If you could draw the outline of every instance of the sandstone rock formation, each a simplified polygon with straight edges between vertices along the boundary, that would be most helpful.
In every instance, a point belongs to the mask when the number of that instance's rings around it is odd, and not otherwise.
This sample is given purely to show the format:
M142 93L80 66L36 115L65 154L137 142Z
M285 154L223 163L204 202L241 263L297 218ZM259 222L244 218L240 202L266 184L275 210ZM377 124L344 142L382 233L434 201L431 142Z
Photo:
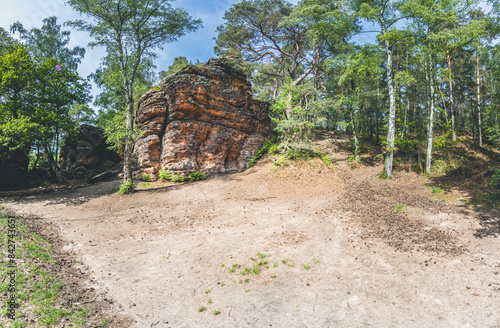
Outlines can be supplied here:
M65 180L81 179L90 178L116 168L118 172L121 167L120 164L121 160L117 153L108 149L108 145L104 138L103 131L99 128L88 125L81 125L76 138L66 140L61 150L61 159L59 177ZM106 178L112 178L112 174L107 174Z
M246 168L248 161L271 134L270 121L268 114L268 104L257 101L252 98L251 86L244 74L232 68L220 59L212 59L202 67L189 65L178 73L163 80L158 91L150 91L139 99L136 120L144 134L136 144L136 149L139 166L147 173L153 175L160 169L165 169L173 173L186 174L195 171L201 171L208 174L239 171Z

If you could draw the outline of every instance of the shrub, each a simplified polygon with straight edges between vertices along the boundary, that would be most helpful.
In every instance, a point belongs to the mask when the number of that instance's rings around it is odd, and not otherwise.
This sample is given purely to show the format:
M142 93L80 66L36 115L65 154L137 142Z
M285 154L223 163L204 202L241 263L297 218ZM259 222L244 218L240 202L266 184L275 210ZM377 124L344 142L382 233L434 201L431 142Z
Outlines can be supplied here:
M500 188L500 168L490 168L493 172L493 176L491 180L491 183L492 187L496 188Z
M184 182L186 179L186 177L181 176L178 174L174 174L171 180L173 182Z
M206 177L203 172L198 171L190 173L189 177L191 181L205 180L206 178Z
M142 174L140 178L140 180L147 182L151 182L151 177L147 174Z
M257 160L261 158L264 154L266 154L275 143L276 142L276 138L274 136L272 139L264 143L262 147L257 151L254 157L249 160L248 167L251 167L255 165ZM279 147L278 150L279 152Z
M168 181L172 180L173 176L172 175L169 171L163 169L159 171L159 178L164 181Z
M123 182L122 182L117 192L121 194L128 194L132 193L135 189L136 188L136 184L134 184L132 180L128 180Z

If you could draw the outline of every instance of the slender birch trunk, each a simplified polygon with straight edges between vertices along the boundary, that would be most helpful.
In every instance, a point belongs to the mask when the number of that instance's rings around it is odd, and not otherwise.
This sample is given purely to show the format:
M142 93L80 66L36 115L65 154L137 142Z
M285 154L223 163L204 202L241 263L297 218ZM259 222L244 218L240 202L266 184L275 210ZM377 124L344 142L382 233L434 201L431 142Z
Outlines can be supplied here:
M427 174L431 174L432 154L433 141L433 137L434 103L434 84L433 86L434 81L432 67L433 66L431 58L429 60L429 65L425 65L429 68L428 71L429 76L430 104L429 122L428 131L428 143L427 147L426 166L426 170L425 170Z
M456 142L455 121L455 114L454 110L455 110L453 94L453 87L452 74L451 57L449 51L447 51L447 58L449 73L449 90L450 96L449 94L450 104L451 119L452 135L452 140Z
M477 86L477 104L478 124L478 135L479 147L482 147L482 128L481 117L481 113L480 100L481 102L480 95L480 82L479 61L479 56L478 51L479 53L479 47L477 47L476 54L476 70L477 78L476 76Z
M393 81L392 72L392 51L389 42L385 40L385 47L387 59L386 67L387 71L387 80L389 92L390 107L389 110L388 126L387 143L386 149L385 164L384 168L385 172L384 177L387 178L392 178L393 161L395 138L395 115L396 117L395 109L395 97ZM382 28L384 35L386 31L385 29L385 24Z

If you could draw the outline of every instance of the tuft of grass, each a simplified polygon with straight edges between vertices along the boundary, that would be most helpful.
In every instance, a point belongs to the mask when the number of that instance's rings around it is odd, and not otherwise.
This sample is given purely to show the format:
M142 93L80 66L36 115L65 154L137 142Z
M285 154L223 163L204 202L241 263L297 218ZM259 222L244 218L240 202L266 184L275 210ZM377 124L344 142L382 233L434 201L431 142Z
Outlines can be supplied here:
M220 266L222 268L226 266L222 263Z
M213 314L215 315L215 316L220 314L222 312L218 310L216 310L216 312L215 310Z
M257 266L253 266L252 269L252 273L255 275L259 275L260 273L260 268Z
M276 278L278 276L274 275L269 276L272 278Z
M243 281L246 283L249 283L249 278L247 278Z
M207 302L208 304L212 304L213 302L212 298L211 300L210 298Z
M111 323L111 320L106 318L104 319L103 319L99 322L97 327L103 328L104 327L108 324Z
M305 270L309 270L311 267L308 265L303 265L303 267Z
M429 187L432 193L441 193L444 191L438 187Z
M276 268L278 267L278 262L274 262L273 267Z
M207 309L205 308L207 307L203 306L199 308L198 311L199 312L203 312Z
M396 210L399 211L403 211L403 209L407 206L403 205L398 205L397 207L396 205Z
M7 255L0 252L0 282L0 294L7 296L0 300L0 317L8 317L8 306L7 302L9 295L13 296L18 306L15 311L15 315L8 327L26 327L25 317L33 318L32 325L37 327L69 325L79 327L86 326L86 317L91 311L87 308L75 305L65 305L62 295L67 291L67 287L61 282L59 277L50 270L57 262L54 256L53 250L49 242L38 235L27 230L23 219L10 216L6 213L0 213L0 241L15 241L14 258L16 267L9 267ZM10 286L9 281L15 273L15 284ZM15 230L15 237L7 232Z
M247 289L246 288L245 293L247 293L251 290L249 289Z
M262 261L261 260L258 264L258 266L262 266L267 264L269 262L266 260Z
M250 273L251 269L247 267L243 267L245 268L239 273L242 275L248 275Z
M282 258L281 262L284 264L286 264L287 260L283 260Z
M266 257L266 255L262 253L258 252L257 255L258 257L262 259Z
M210 290L206 290L205 293L208 294L212 291Z

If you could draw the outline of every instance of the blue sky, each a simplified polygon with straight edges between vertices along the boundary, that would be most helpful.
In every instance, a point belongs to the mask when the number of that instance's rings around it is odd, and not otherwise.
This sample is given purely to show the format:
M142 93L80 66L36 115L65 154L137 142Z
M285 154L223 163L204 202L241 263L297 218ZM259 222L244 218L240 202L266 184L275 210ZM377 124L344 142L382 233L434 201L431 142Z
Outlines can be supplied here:
M194 63L198 58L202 63L215 56L213 50L215 43L213 39L216 35L216 26L223 24L223 14L233 4L240 0L178 0L171 3L175 7L185 8L192 16L203 20L203 27L196 32L182 37L175 43L165 45L164 50L159 52L156 63L157 71L165 70L172 64L175 57L184 56ZM32 27L41 27L43 19L50 16L57 16L60 24L66 21L85 18L80 16L61 0L0 0L1 7L0 16L0 26L8 31L14 22L19 21L28 29ZM91 40L87 33L75 31L66 26L65 29L72 31L71 38L71 46L79 45L87 48L86 56L79 67L79 73L85 78L99 67L101 59L106 54L102 48L91 49L86 47ZM92 95L98 95L99 89L93 85ZM289 2L296 4L298 0L289 0Z

